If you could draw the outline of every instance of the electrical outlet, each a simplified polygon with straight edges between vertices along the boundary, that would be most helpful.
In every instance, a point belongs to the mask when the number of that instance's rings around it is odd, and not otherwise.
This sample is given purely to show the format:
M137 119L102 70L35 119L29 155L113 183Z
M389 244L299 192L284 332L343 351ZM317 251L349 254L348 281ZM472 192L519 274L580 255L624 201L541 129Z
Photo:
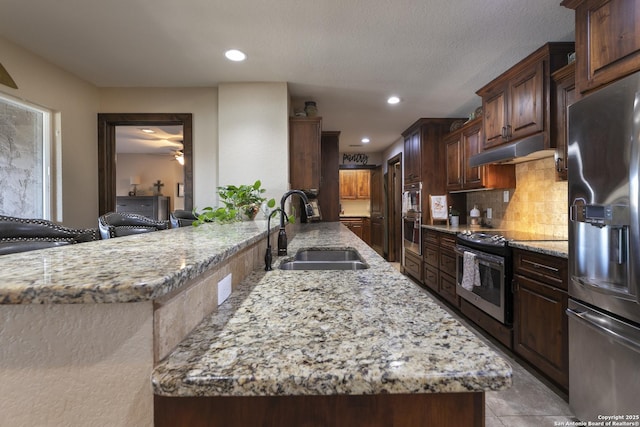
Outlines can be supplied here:
M509 201L509 192L510 191L507 190L503 191L503 201L504 203L508 203Z
M231 273L218 282L218 305L222 304L231 294L232 290L232 275Z

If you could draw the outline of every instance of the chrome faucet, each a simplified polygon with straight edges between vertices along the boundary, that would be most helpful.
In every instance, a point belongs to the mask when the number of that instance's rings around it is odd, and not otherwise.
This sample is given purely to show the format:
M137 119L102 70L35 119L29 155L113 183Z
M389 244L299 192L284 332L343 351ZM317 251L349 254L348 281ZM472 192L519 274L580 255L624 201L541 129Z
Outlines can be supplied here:
M303 191L299 190L290 190L283 195L281 199L281 204L280 209L281 213L280 220L280 228L278 236L278 256L287 255L287 237L285 227L287 215L285 213L285 203L287 198L293 194L296 194L300 196L305 204L305 211L307 216L310 217L314 215L313 208L309 203L308 199L306 195Z

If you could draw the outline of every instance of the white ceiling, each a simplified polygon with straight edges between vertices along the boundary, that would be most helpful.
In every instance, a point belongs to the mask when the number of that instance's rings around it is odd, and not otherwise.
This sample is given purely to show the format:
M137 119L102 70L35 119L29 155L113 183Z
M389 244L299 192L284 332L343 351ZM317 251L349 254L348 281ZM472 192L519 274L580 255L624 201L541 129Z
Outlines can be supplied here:
M173 126L116 126L116 152L120 154L148 154L173 155L178 151L183 150L183 129L182 125L177 125ZM151 131L153 133L144 132L143 129Z
M547 41L570 41L574 39L574 12L559 5L560 0L245 0L120 0L98 1L76 0L45 1L1 0L0 35L100 87L212 87L224 82L288 81L294 108L306 100L316 100L325 130L340 130L341 151L369 152L380 151L398 139L402 131L420 117L466 117L482 103L474 92ZM229 48L241 49L249 55L245 63L231 63L222 54ZM392 94L399 96L403 101L393 107L384 101ZM368 146L354 147L364 135L372 139Z

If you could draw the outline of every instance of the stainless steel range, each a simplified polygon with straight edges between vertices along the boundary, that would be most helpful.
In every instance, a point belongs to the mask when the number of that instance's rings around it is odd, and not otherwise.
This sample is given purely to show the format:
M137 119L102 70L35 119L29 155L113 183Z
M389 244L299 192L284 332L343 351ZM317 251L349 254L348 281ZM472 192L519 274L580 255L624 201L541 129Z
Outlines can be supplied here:
M512 277L512 258L510 242L519 241L555 241L564 239L556 237L524 232L501 230L476 232L468 230L456 235L456 255L457 276L456 291L459 296L480 309L500 322L508 326L513 323L513 295L511 287Z

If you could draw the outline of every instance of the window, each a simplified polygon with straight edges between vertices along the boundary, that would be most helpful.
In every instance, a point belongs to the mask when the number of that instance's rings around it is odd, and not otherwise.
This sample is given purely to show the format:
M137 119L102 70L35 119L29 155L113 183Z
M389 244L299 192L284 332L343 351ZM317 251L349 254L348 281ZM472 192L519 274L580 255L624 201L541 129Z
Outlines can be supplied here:
M17 217L51 219L51 180L50 176L51 164L51 113L40 108L0 95L0 214Z

